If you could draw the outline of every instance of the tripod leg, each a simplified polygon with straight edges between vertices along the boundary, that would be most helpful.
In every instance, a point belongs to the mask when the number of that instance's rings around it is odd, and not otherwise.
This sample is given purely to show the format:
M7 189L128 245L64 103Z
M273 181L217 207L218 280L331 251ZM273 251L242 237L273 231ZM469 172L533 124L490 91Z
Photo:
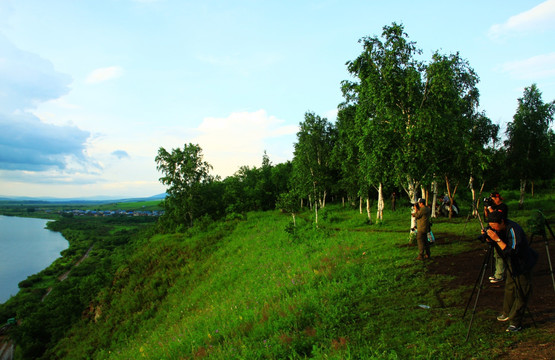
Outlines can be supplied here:
M545 245L548 261L550 272L550 273L552 280L554 291L555 289L555 282L554 273L550 256L547 237L545 239Z
M467 304L463 317L464 318L469 305L471 299L477 286L478 288L477 294L476 296L472 313L468 329L465 340L465 342L468 340L470 333L479 297L482 287L484 275L485 275L488 263L493 255L492 251L493 247L491 245L487 253L483 263L481 271L479 277ZM479 285L477 284L479 280Z
M545 240L545 244L548 260L550 271L550 272L552 279L554 289L555 291L555 282L554 273L550 256L550 254L548 246L548 240L547 236L543 239ZM552 230L547 221L548 220L544 218L545 224L553 238L555 241L555 235Z
M544 218L546 227L547 227L553 238L555 241L555 235L553 231L549 225L547 221L548 220Z
M468 309L473 296L476 291L477 288L482 286L483 278L484 275L487 269L488 264L491 260L491 256L493 255L492 251L492 247L490 246L484 259L481 268L481 270L476 280L474 287L470 296L467 302L462 318L464 318Z

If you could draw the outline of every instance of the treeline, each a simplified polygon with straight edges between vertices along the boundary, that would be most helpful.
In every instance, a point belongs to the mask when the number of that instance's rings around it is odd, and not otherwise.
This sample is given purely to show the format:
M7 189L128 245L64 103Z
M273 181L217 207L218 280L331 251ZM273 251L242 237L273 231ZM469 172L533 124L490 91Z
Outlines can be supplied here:
M234 175L223 180L210 175L211 166L203 160L202 149L196 144L187 144L170 152L161 147L156 158L157 167L164 175L160 180L168 189L164 205L166 214L160 223L162 231L175 231L192 225L195 220L204 217L216 218L241 216L246 211L278 208L295 214L305 203L312 208L318 222L318 209L324 207L329 198L342 199L360 206L364 203L371 222L371 199L377 196L376 217L382 220L385 194L401 188L411 203L419 197L425 197L429 203L436 203L436 196L441 191L447 195L452 205L460 188L470 187L473 208L478 205L480 191L487 189L520 187L522 208L527 187L534 192L534 185L552 187L555 171L555 134L550 127L555 110L555 102L545 103L537 86L533 84L525 89L512 121L507 125L505 142L501 142L500 126L492 122L479 107L478 75L459 53L446 55L435 52L428 62L420 60L422 52L408 37L402 25L384 26L381 37L365 37L360 40L363 50L359 56L345 65L353 80L344 80L341 85L344 101L338 107L337 121L333 123L311 112L307 112L297 134L293 161L273 166L265 153L260 168L243 167Z

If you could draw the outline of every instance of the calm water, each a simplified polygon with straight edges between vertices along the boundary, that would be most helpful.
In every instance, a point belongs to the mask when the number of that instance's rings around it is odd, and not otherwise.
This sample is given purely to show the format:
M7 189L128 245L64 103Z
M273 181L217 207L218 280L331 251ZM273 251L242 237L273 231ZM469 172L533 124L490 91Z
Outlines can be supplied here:
M44 227L49 220L40 219L0 216L0 303L3 303L19 291L18 283L31 275L39 272L47 267L60 256L60 252L68 247L68 241L59 233L48 230Z

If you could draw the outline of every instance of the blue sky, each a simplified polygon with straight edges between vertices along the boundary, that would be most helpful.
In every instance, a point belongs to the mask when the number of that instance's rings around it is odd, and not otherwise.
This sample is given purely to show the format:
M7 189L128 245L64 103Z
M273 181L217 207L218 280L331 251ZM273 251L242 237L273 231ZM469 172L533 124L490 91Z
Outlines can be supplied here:
M93 196L136 197L164 193L154 159L160 146L169 150L190 143L200 144L206 161L213 166L213 174L225 177L234 174L242 165L259 167L265 150L274 165L291 159L297 128L307 110L334 121L337 105L341 102L340 81L350 79L345 63L361 53L359 38L381 34L383 26L401 22L412 41L423 50L423 58L428 61L435 50L445 54L459 52L480 76L481 109L503 128L511 121L524 88L536 82L546 102L555 100L555 1L507 0L448 2L317 0L312 1L214 0L0 0L0 196L88 197Z

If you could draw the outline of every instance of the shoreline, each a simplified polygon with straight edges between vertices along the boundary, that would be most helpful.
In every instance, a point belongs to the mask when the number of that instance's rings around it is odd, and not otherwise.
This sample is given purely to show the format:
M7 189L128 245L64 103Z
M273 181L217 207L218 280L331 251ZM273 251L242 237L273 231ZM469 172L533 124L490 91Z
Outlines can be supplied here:
M60 253L70 248L70 244L69 240L65 238L61 232L51 230L47 226L51 219L0 214L0 220L2 217L9 218L6 222L2 221L4 237L5 252L2 260L9 271L5 271L3 285L0 305L5 305L12 299L18 296L24 288L18 285L34 276L40 274L49 268L57 261L65 257ZM25 221L33 221L31 219L44 220L44 224L39 230L37 224L26 226ZM50 240L60 241L60 243L41 243L41 241L52 241ZM23 224L13 224L21 220L23 220ZM17 259L25 259L20 261Z

